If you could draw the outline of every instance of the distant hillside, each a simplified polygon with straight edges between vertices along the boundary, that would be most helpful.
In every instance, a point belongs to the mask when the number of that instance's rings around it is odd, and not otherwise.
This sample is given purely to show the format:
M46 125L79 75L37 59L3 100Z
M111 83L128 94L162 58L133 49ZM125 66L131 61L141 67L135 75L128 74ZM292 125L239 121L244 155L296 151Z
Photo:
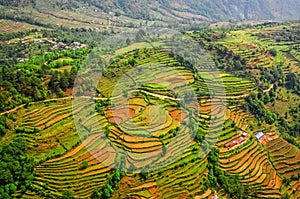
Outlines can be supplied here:
M185 2L191 9L197 13L204 15L211 19L220 20L224 19L239 20L281 20L300 19L300 13L299 15L300 7L300 1L296 0L287 0L283 1L277 0L216 0L212 1L208 0L185 0Z
M296 0L287 0L283 1L277 0L202 0L155 0L157 1L149 0L113 0L109 1L105 0L73 0L69 1L59 1L58 5L63 8L73 9L75 4L79 5L83 3L90 6L94 6L107 13L113 12L137 19L158 19L164 14L172 18L185 18L184 13L187 16L199 17L204 19L213 20L250 20L248 19L255 20L275 19L279 20L284 19L300 19L300 1Z
M23 6L27 6L32 3L33 5L35 1L36 0L0 0L0 5L9 6L18 7Z
M194 24L198 22L225 21L260 20L300 20L300 0L287 0L283 1L277 0L187 0L89 0L54 0L50 1L34 0L0 0L0 14L1 18L18 19L24 18L31 23L37 22L42 24L61 25L72 27L104 28L113 27L121 28L124 27L137 27L144 24L153 24L159 26L164 26L172 24ZM6 9L8 5L12 9Z

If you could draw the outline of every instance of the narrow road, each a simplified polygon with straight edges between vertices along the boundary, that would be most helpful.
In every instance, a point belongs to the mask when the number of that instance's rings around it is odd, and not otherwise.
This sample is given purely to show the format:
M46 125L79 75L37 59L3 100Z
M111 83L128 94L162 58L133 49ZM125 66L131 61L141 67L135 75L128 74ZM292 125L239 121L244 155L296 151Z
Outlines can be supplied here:
M272 89L274 88L274 84L271 84L269 88L263 91L264 93L268 92Z

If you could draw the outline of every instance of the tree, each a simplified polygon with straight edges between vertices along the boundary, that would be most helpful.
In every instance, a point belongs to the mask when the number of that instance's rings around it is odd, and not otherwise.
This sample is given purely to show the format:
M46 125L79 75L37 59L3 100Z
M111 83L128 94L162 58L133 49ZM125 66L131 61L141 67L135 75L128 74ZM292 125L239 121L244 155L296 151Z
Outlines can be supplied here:
M116 182L120 181L121 177L121 172L118 170L116 170L115 173L112 178L113 181Z
M8 124L6 117L2 116L0 116L0 136L1 136L5 135L8 128L9 127Z
M126 40L126 44L129 45L131 44L131 42L130 38L127 38Z
M269 95L265 95L264 99L263 99L265 104L269 103L271 101L271 97Z
M271 56L275 57L277 54L277 50L273 48L271 50L270 48L270 52L269 50Z
M144 40L143 39L146 35L145 31L143 30L139 30L136 35L135 38L136 42L140 42Z
M95 188L93 192L92 191L91 199L101 199L103 194L98 188Z
M2 136L6 134L6 128L2 125L0 123L0 136Z
M43 98L42 94L38 88L36 88L34 94L34 100L37 101L44 99Z
M206 153L208 150L209 149L209 145L207 141L205 140L203 140L201 144L201 146L202 150Z
M82 163L82 165L80 169L84 170L85 169L88 167L88 161L87 160L83 160Z
M195 93L191 90L186 90L184 93L184 100L186 104L191 103L195 96Z
M282 181L285 186L286 186L290 185L291 181L291 179L284 176L283 179L283 181Z
M58 97L64 97L65 95L64 91L60 88L59 87L57 93L58 91L57 95L58 93Z
M110 198L111 194L112 194L113 190L110 184L109 184L105 185L105 186L103 190L103 194L104 198Z
M61 199L74 199L74 197L72 191L68 190L65 190L62 195Z
M131 58L130 57L127 61L129 65L130 64L131 66L135 66L137 62L135 59Z
M64 74L60 79L60 88L63 90L67 89L68 87L69 89L69 80L68 73L64 73Z
M290 197L288 193L286 193L280 198L283 199L290 199Z
M60 85L59 79L59 75L58 72L55 72L52 76L48 85L50 89L56 92L58 89Z

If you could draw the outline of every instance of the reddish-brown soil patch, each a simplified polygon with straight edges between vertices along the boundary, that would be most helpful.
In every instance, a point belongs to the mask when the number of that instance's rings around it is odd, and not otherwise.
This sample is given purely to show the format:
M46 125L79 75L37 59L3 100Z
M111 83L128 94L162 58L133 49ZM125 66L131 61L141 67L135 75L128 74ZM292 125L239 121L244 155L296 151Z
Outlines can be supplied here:
M187 113L183 112L180 110L177 110L170 112L171 117L175 120L180 122L184 120L188 115Z
M186 79L178 78L179 77L176 77L168 79L169 82L174 83L179 83L183 81L186 81Z
M263 134L265 135L259 140L261 144L265 145L269 142L270 142L272 138L267 134Z
M67 90L66 88L65 95L68 96L72 96L73 92L73 89L72 88L68 88Z
M207 112L211 110L212 108L212 106L211 105L207 105L205 106L199 106L199 111L203 112Z
M114 123L119 125L120 124L123 122L122 118L115 116L113 117L109 117L108 120L109 122Z

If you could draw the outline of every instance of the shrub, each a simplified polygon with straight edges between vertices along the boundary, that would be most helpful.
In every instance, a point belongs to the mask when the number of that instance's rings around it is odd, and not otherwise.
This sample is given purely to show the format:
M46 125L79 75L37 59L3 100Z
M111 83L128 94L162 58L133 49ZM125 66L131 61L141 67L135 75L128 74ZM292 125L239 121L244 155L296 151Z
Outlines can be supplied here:
M271 56L275 57L277 54L277 50L273 48L269 51Z

